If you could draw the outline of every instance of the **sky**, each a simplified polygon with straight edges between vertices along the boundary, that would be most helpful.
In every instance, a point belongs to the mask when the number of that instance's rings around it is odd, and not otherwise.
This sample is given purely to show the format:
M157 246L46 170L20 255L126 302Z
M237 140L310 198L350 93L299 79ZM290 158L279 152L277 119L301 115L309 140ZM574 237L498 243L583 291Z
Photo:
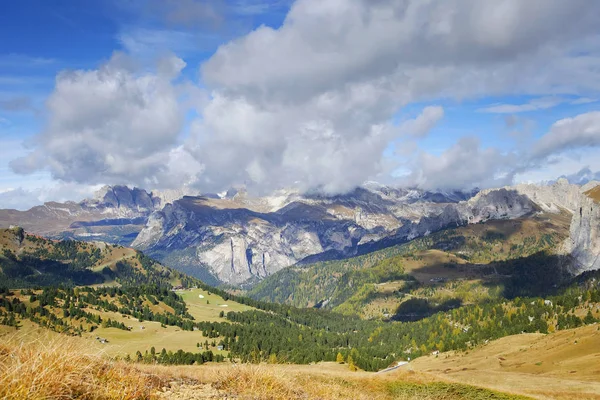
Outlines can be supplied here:
M367 181L432 190L487 188L526 182L548 182L563 176L576 183L600 178L600 2L549 0L101 0L86 2L73 0L5 0L0 17L0 208L25 209L49 200L80 200L104 185L123 184L153 190L181 188L215 193L240 184L259 195L283 188L341 194Z

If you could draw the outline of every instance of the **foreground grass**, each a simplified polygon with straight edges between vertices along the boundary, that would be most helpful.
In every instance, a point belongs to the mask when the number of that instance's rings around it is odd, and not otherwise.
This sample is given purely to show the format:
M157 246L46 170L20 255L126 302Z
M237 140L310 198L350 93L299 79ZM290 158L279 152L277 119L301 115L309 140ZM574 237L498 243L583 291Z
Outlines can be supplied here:
M283 365L206 365L199 368L193 367L175 367L151 366L141 367L154 374L160 376L169 375L173 386L158 394L162 399L179 398L201 398L198 393L206 393L206 398L231 398L277 400L300 399L339 400L346 399L369 400L525 400L527 397L501 393L468 385L435 380L426 374L420 374L409 371L399 371L386 375L379 375L363 372L350 372L342 366L331 363L309 366ZM197 383L180 384L181 381Z
M7 335L0 337L0 399L69 399L73 398L86 399L148 399L161 383L160 378L143 372L130 365L110 361L98 353L91 353L87 350L83 341L63 336L52 336L37 331L37 335L29 334L24 335L20 334Z
M524 397L508 395L467 385L438 381L426 375L408 371L379 375L363 372L350 372L339 364L330 363L311 366L279 365L243 365L219 364L196 366L168 366L128 364L110 360L104 353L90 352L89 340L58 335L49 335L42 330L26 333L16 333L0 336L0 399L169 399L222 399L226 398L279 400L302 399L339 400L343 399L372 400L436 399L449 400L516 400Z

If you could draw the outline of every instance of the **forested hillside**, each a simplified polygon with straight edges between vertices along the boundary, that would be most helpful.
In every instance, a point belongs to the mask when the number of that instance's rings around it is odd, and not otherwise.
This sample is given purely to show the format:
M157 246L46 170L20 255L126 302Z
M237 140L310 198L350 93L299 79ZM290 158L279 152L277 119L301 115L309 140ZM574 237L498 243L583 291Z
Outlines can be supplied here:
M264 303L244 298L228 298L258 308L243 312L227 312L223 322L197 321L190 315L184 302L174 293L149 287L133 288L87 288L65 289L48 288L41 291L4 289L0 297L0 323L17 326L28 320L61 332L79 334L104 324L123 330L132 329L126 325L98 318L99 312L108 311L132 317L137 321L157 321L166 326L176 326L183 330L197 332L198 342L203 338L218 342L231 359L254 362L258 361L304 363L341 360L369 371L385 368L397 360L417 357L437 350L466 349L489 340L523 332L550 332L597 322L600 315L600 287L597 274L587 276L562 289L555 296L518 298L511 301L501 300L461 307L445 312L440 312L416 322L391 322L369 321L321 310L299 309L284 305ZM207 345L195 352L181 352L178 357L172 353L141 348L138 357L139 361L174 363L193 363L199 361L197 354L206 350ZM225 298L229 296L215 290Z
M92 285L153 285L168 287L192 282L191 278L177 271L164 266L133 249L106 244L102 242L85 242L69 240L58 241L27 234L20 228L0 229L0 278L3 286L14 288L27 288L63 285L69 286Z
M300 307L320 307L369 318L389 318L395 314L399 305L407 300L424 299L438 305L429 308L445 309L443 305L469 304L505 296L510 297L523 294L525 286L534 294L543 293L548 287L561 282L562 277L554 251L568 235L569 216L562 214L542 214L534 217L514 220L492 221L441 231L405 244L344 260L323 262L301 267L297 266L285 269L267 278L248 293L254 299L284 303ZM536 270L527 268L530 263L543 264L556 273L535 275Z

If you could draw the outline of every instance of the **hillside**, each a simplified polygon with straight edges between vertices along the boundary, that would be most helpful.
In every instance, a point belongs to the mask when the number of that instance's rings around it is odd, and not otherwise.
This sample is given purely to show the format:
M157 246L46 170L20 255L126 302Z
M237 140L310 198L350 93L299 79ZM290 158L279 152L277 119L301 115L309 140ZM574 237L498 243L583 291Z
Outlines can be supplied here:
M9 330L34 328L38 325L57 332L86 338L96 345L101 344L108 353L147 363L174 364L199 364L209 361L263 362L304 364L341 360L367 371L381 370L400 360L422 356L434 350L468 349L490 340L523 332L551 332L595 323L600 316L597 307L600 302L600 288L597 275L589 274L556 289L554 295L513 299L491 298L487 301L434 310L416 321L407 323L370 321L325 310L301 309L239 297L188 278L196 286L174 290L158 281L152 284L141 284L132 278L119 286L53 286L25 289L3 288L0 294L0 324L7 325Z
M217 342L222 338L213 334L201 335L191 327L198 322L224 322L224 311L243 312L252 308L212 293L202 282L159 264L137 250L98 242L54 241L25 233L21 228L0 230L0 276L1 282L0 323L26 329L42 326L52 331L94 339L109 354L131 355L154 347L175 351L197 352L201 341L206 351L213 351L218 355ZM180 290L171 291L174 286Z
M3 287L22 288L63 285L71 286L90 285L115 286L126 285L153 284L169 288L190 281L188 277L177 271L168 268L146 257L140 252L130 248L98 242L86 242L67 240L59 241L28 234L20 228L0 229L0 276Z
M595 201L595 202L600 203L600 185L598 186L596 186L585 192L585 195L589 197Z
M498 220L449 229L416 239L408 243L349 259L317 263L307 266L287 268L267 278L250 291L248 295L256 299L285 303L300 307L317 306L370 318L383 318L394 315L401 303L417 298L423 298L439 304L445 303L468 304L502 296L521 294L527 284L535 283L537 276L523 277L525 271L534 272L526 265L533 263L555 264L552 254L569 235L570 214L565 213L544 213L532 217L509 220ZM556 282L538 281L540 287L528 287L532 294L542 294L544 287L559 283L561 274L555 274Z
M291 399L328 400L354 399L359 400L413 400L434 399L457 400L527 400L527 397L495 391L475 386L449 382L444 379L431 378L428 374L399 372L380 375L361 372L349 372L345 366L333 363L322 363L310 366L298 366L263 364L258 366L221 364L207 364L200 366L160 366L131 362L126 363L107 358L103 353L90 348L84 340L59 336L48 337L46 332L35 331L30 335L14 334L2 336L0 346L0 397L18 400L34 398L73 398L101 400L108 399L130 400L152 399L250 399L287 400Z
M600 329L597 324L563 331L548 335L530 333L511 336L492 341L468 352L451 352L419 358L410 364L411 370L430 374L435 377L468 384L473 383L498 390L509 390L541 399L600 399L599 363L600 353Z

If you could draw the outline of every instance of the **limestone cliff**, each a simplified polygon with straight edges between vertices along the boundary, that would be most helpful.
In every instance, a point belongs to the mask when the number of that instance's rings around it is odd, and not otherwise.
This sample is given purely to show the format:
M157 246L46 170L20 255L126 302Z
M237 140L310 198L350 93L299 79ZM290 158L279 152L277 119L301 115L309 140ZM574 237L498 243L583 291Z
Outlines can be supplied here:
M452 197L441 194L434 196L430 193L381 187L367 189L360 188L346 195L334 196L304 196L294 193L284 196L279 193L277 202L267 198L253 199L246 196L231 195L221 198L197 197L185 197L152 214L145 228L140 233L132 245L162 259L167 254L170 263L191 273L195 270L207 270L220 281L237 285L263 278L283 268L302 262L347 257L413 239L447 227L496 219L515 218L537 211L536 206L525 196L511 189L489 190L473 196L453 193Z
M570 230L570 237L567 244L567 251L571 253L575 261L575 268L574 273L581 273L587 271L600 269L600 186L590 187L592 185L587 185L582 188L583 193L581 193L578 206L573 215Z

